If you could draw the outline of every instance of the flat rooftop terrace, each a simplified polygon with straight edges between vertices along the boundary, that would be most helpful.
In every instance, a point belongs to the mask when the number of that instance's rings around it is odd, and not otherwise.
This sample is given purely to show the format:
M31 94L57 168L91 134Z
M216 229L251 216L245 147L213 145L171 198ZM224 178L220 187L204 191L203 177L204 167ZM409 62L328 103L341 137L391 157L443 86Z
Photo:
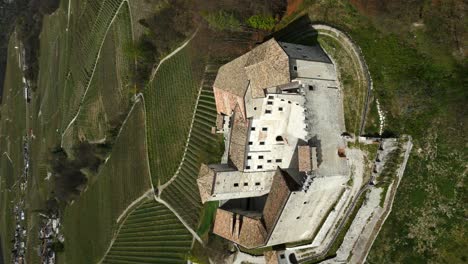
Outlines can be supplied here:
M344 151L346 143L341 134L346 131L344 119L343 102L343 95L340 89L338 89L335 81L312 80L308 80L304 82L313 86L313 89L304 89L305 95L306 121L308 124L308 139L310 144L317 147L317 155L318 165L317 176L325 176L348 175L348 168L346 158L340 157L337 152L341 149Z

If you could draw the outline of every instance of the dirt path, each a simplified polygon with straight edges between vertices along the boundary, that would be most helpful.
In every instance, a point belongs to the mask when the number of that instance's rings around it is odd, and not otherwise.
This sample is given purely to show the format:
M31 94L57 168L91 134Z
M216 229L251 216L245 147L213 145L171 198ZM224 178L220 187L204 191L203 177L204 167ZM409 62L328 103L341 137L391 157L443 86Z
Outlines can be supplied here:
M117 219L116 222L119 223L122 219L122 218L126 216L129 210L133 208L143 200L146 198L149 198L154 193L153 189L149 189L139 197L136 199L129 205L127 207L121 214ZM122 222L121 226L123 224Z
M204 245L204 243L200 237L198 235L185 221L177 212L172 206L162 199L154 195L154 199L158 202L164 205L170 210L174 213L174 214L181 222L185 227L193 236L200 244Z
M150 83L152 82L156 74L160 67L165 61L169 59L176 54L181 50L187 46L190 42L197 34L199 30L199 28L197 28L194 33L190 36L191 37L184 42L184 43L169 54L162 59L161 60L156 67L152 72L149 82Z

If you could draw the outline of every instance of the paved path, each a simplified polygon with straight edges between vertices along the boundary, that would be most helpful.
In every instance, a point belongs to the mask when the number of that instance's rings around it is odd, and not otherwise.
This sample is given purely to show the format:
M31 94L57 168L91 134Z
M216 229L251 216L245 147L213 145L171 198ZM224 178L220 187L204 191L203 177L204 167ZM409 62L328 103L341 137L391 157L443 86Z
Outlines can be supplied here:
M408 136L408 141L407 141L404 155L404 159L398 170L396 180L393 182L392 187L389 191L390 193L384 205L385 212L382 214L385 216L381 217L379 224L378 222L376 227L374 227L374 232L372 232L371 237L368 241L364 250L358 254L353 255L352 260L351 258L352 263L364 263L371 249L373 244L383 225L390 214L392 210L394 201L398 187L403 176L413 145L411 136Z
M328 36L333 38L342 44L348 47L348 48L345 47L346 50L351 52L358 60L357 60L366 78L367 86L367 93L365 101L365 104L361 120L360 128L359 133L361 136L364 132L367 114L369 110L368 108L370 96L373 89L373 82L365 60L362 54L362 51L359 46L354 43L350 36L343 32L337 29L327 25L321 24L313 24L312 27L317 30L319 34Z

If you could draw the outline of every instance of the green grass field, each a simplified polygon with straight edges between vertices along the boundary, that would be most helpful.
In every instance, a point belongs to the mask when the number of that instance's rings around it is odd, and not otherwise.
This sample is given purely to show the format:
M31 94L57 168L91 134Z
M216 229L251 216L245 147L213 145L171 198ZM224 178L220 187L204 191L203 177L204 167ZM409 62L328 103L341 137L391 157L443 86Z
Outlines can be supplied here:
M95 182L83 193L79 199L65 209L64 220L64 233L67 238L67 250L65 251L67 263L94 263L103 256L117 227L117 220L128 205L147 191L151 189L150 178L147 165L146 154L146 147L144 131L144 115L141 100L135 106L117 139L110 157L96 178Z
M175 55L163 63L156 74L154 80L145 88L144 92L147 115L148 136L150 165L154 185L156 186L159 180L163 184L169 180L174 174L181 160L189 130L197 96L200 86L203 73L203 67L204 61L199 57L195 55L198 51L192 50L193 46L189 44Z
M153 200L150 200L140 206L129 215L120 231L114 244L103 262L111 264L126 263L169 263L186 263L186 259L192 244L192 236L172 212L163 205L158 203Z
M2 246L4 261L7 263L11 262L11 258L12 240L14 233L14 223L13 206L12 201L18 201L19 193L19 187L16 183L23 171L23 136L26 135L26 102L24 98L23 91L22 75L18 58L18 50L14 48L17 44L14 34L10 39L5 82L4 81L3 102L0 109L0 190L0 237Z

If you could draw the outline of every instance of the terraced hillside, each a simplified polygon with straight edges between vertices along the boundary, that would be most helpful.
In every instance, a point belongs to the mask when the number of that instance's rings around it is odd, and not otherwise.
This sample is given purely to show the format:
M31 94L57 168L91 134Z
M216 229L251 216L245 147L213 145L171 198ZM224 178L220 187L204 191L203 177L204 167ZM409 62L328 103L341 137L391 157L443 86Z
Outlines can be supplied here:
M148 200L129 215L120 231L114 244L103 262L111 264L129 263L186 263L186 258L192 243L192 236L172 212L162 205L152 200Z
M183 153L186 139L189 132L191 119L192 117L203 73L204 60L196 55L195 47L190 44L161 64L154 78L143 92L145 99L147 118L150 167L154 185L166 183L175 172L181 160Z
M123 118L128 110L129 99L133 90L131 85L130 76L134 69L132 58L124 52L125 47L129 45L132 41L132 36L128 5L123 5L108 32L103 44L101 53L98 59L92 80L90 81L88 89L82 100L79 113L77 113L76 120L65 133L64 138L64 145L69 146L78 138L83 140L96 141L103 140L108 132Z
M96 179L74 204L68 206L65 210L64 218L65 234L67 238L67 250L65 251L67 263L96 263L105 253L118 226L117 221L119 217L132 202L150 190L151 186L146 157L146 143L144 133L144 115L142 102L138 101L129 115L116 141L111 154L104 166L96 177Z
M211 133L211 129L215 126L216 116L216 111L213 92L211 85L216 73L207 71L205 75L205 81L199 96L197 103L192 126L183 157L176 172L168 185L161 190L161 198L168 202L184 219L195 230L198 224L202 205L196 181L201 163L204 162L210 163L220 156L222 149L220 138Z
M63 101L64 109L69 109L63 113L63 121L61 130L65 132L74 120L78 113L92 82L97 67L98 59L101 55L104 45L105 40L119 15L122 7L127 5L127 13L128 9L127 2L122 0L112 0L96 1L90 0L75 6L70 11L72 15L69 22L70 28L67 30L71 33L70 46L70 61L73 61L69 65L65 87Z

